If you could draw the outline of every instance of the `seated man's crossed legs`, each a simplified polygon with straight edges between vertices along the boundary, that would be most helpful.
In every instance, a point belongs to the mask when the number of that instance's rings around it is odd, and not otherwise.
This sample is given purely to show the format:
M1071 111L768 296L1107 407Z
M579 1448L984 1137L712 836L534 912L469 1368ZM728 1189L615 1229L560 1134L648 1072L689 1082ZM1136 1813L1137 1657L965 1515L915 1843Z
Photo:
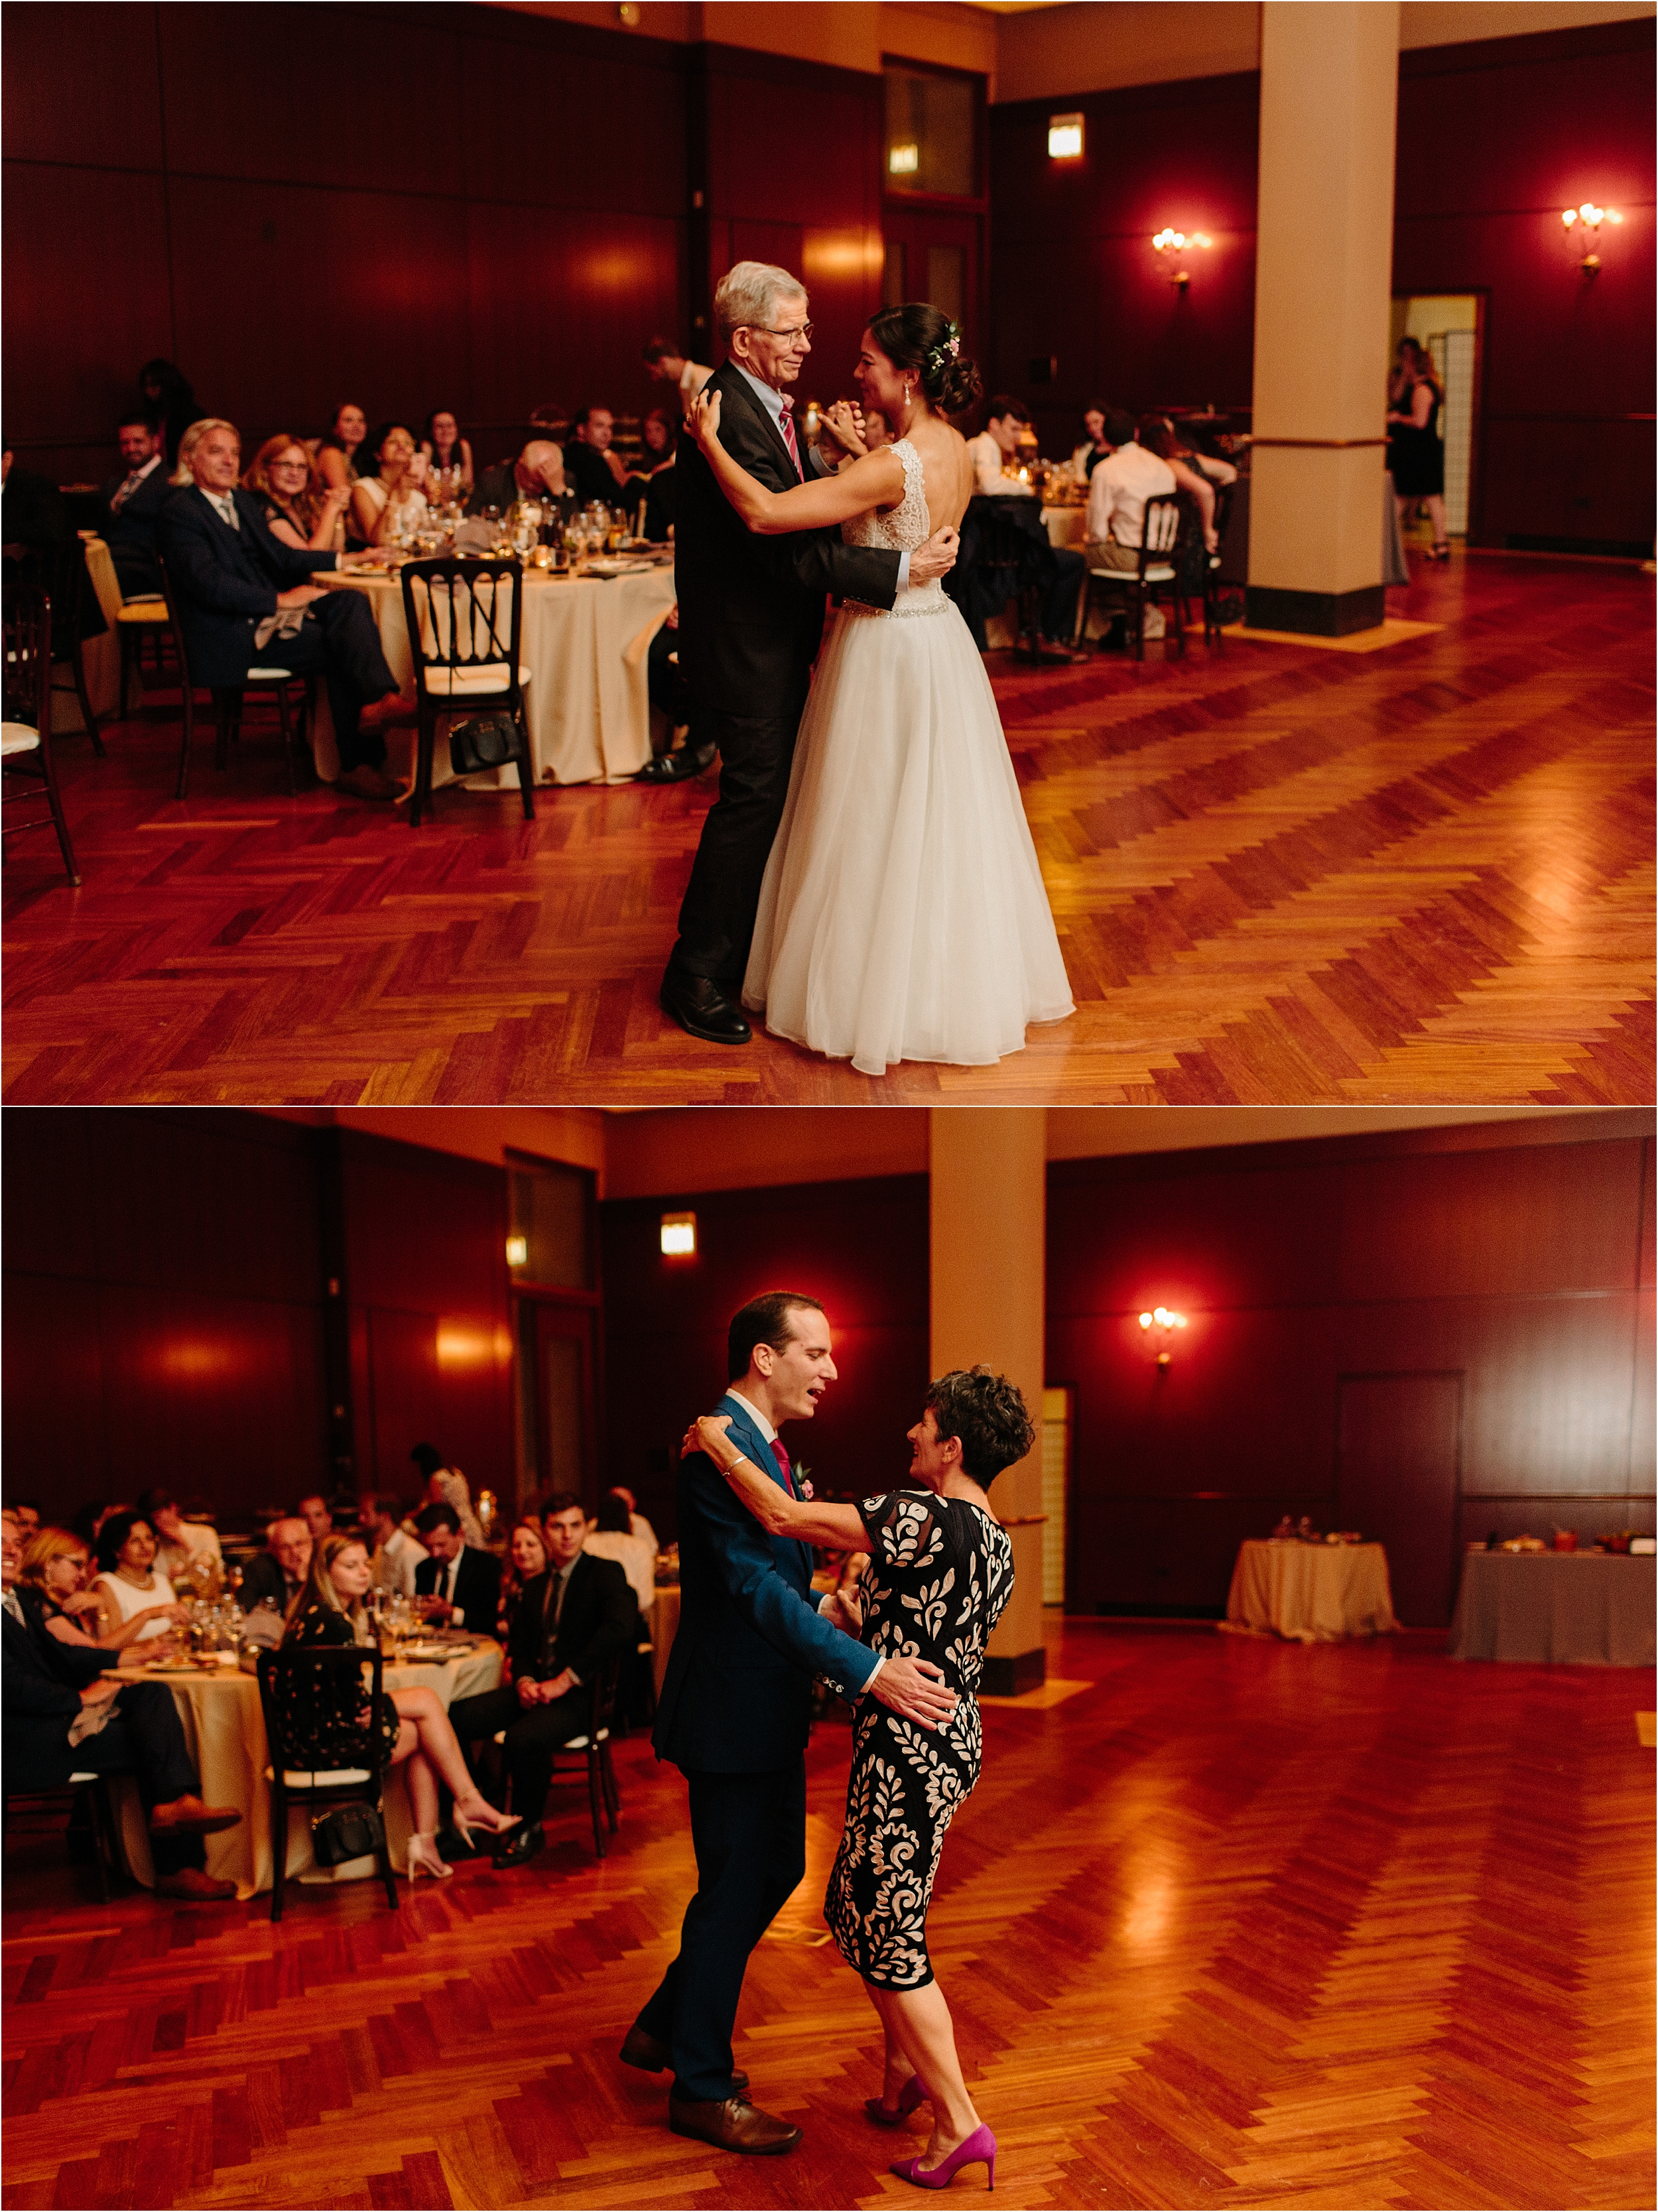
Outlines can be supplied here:
M464 1751L504 1731L502 1753L512 1784L512 1808L522 1821L493 1853L497 1865L513 1865L539 1851L544 1841L541 1826L556 1750L574 1738L586 1735L592 1719L591 1691L580 1686L552 1701L525 1707L511 1685L454 1703L449 1716Z
M369 604L357 591L341 589L324 591L306 610L307 620L294 635L275 635L252 658L252 665L285 667L296 675L321 674L327 688L342 772L337 787L361 798L390 801L401 795L402 787L385 773L386 751L384 731L390 723L413 720L416 710L405 702L386 661Z

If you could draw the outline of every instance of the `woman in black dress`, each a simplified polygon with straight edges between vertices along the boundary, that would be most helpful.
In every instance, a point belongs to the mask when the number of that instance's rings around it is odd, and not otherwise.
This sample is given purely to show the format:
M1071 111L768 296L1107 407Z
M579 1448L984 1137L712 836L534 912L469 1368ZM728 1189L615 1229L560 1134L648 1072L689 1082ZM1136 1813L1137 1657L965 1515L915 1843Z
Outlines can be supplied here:
M484 1799L472 1779L445 1706L434 1691L424 1686L392 1690L377 1716L370 1714L355 1677L345 1688L326 1680L318 1686L322 1698L338 1698L337 1705L311 1704L290 1715L284 1731L307 1746L311 1760L319 1767L354 1767L373 1763L365 1755L369 1728L380 1729L392 1766L407 1762L407 1790L416 1829L407 1850L407 1873L446 1876L452 1871L436 1850L440 1777L455 1796L451 1824L465 1839L472 1826L498 1833L517 1826L519 1816L504 1815ZM295 1601L283 1638L284 1646L369 1644L375 1633L362 1603L372 1580L367 1547L361 1534L331 1533L315 1546L307 1583ZM297 1697L297 1677L282 1677L283 1695Z
M1389 406L1386 419L1389 431L1388 459L1402 524L1408 502L1419 499L1426 503L1435 535L1430 557L1443 562L1449 553L1443 497L1443 454L1436 422L1443 395L1429 352L1415 341L1407 337L1400 342L1397 368L1389 384Z
M921 1420L908 1433L913 1455L907 1485L853 1505L793 1500L775 1480L732 1452L726 1416L703 1417L686 1439L687 1448L708 1452L745 1505L770 1533L867 1555L863 1640L879 1653L932 1660L959 1698L953 1718L936 1731L923 1729L867 1698L857 1710L843 1836L825 1897L824 1917L843 1955L859 1974L883 2025L887 2046L884 2094L865 2107L878 2124L896 2126L924 2100L932 2105L933 2129L921 2157L897 2161L891 2170L919 2185L944 2188L961 2166L985 2162L993 2185L996 2141L975 2109L960 2069L949 2008L934 1978L926 1945L926 1918L945 1832L978 1778L982 1740L976 1698L988 1638L1013 1589L1012 1548L985 1494L995 1475L1028 1453L1035 1431L1018 1390L1004 1378L978 1368L949 1373L930 1385Z

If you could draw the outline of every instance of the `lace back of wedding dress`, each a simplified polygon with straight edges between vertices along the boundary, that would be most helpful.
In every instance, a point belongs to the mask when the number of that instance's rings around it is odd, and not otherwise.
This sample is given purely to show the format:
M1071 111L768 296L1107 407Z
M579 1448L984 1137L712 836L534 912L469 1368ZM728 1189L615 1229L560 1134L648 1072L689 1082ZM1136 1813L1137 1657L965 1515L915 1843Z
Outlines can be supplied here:
M913 444L906 439L896 441L891 450L900 460L904 472L905 492L899 504L886 514L872 509L841 526L844 544L859 547L914 552L931 534L923 464ZM892 617L940 612L949 605L939 579L902 591L890 612ZM889 612L847 601L847 611L860 615L883 615Z

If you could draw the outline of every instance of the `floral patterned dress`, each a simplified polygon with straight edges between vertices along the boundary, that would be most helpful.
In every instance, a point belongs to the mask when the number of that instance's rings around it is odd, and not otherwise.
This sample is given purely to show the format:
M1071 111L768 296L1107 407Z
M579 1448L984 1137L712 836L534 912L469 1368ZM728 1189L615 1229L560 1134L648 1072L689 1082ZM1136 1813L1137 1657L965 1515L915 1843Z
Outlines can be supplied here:
M856 1717L844 1831L825 1898L824 1917L844 1957L859 1975L875 1986L903 1990L922 1987L933 1978L926 1939L926 1917L944 1840L952 1816L977 1781L982 1747L977 1693L988 1638L1012 1590L1012 1550L1006 1532L977 1505L922 1491L898 1491L860 1503L872 1559L865 1578L865 1642L878 1652L933 1661L960 1698L950 1723L935 1731L924 1729L868 1698Z

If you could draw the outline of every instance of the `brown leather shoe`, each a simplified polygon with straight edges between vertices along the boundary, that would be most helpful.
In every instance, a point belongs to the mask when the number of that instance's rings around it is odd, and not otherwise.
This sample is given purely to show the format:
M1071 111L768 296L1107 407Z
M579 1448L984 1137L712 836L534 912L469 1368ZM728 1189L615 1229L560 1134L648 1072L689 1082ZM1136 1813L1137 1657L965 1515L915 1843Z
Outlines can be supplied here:
M622 2062L641 2070L659 2073L671 2064L671 2053L667 2045L645 2031L636 2023L629 2028L618 2056ZM732 2079L734 2095L741 2095L749 2087L750 2077L745 2070L733 2069Z
M238 1825L243 1815L234 1808L206 1806L197 1796L187 1794L177 1800L153 1808L148 1824L152 1833L163 1834L185 1832L200 1833L214 1832Z
M185 1868L170 1875L158 1877L155 1885L156 1894L197 1902L222 1901L234 1898L236 1893L234 1882L213 1879L202 1869Z
M378 769L365 764L341 774L334 786L335 792L374 802L396 800L400 788Z
M780 2154L793 2149L802 2140L802 2130L762 2111L738 2094L726 2100L695 2101L670 2097L669 2126L675 2134L706 2142L727 2151L749 2154Z

